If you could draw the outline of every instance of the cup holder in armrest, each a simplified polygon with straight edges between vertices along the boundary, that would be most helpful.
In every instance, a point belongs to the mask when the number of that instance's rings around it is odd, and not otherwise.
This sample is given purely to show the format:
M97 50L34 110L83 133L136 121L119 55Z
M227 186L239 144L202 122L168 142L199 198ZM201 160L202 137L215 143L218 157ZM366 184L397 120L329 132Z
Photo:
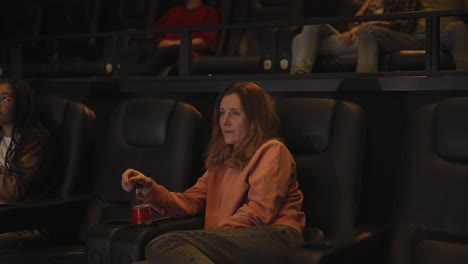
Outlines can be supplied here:
M138 225L134 224L134 225L139 226L154 227L158 226L166 220L171 219L171 218L164 216L156 216L158 217L154 217L151 219L151 223L145 224L145 223Z
M128 220L114 220L107 222L107 224L112 225L120 226L127 225L132 225L133 223L132 221Z
M119 226L135 225L139 226L130 220L125 220L121 219L119 220L112 220L107 222L108 225ZM141 226L158 226L161 222L165 220L170 219L169 217L161 216L155 216L157 217L153 217L150 224L141 224Z

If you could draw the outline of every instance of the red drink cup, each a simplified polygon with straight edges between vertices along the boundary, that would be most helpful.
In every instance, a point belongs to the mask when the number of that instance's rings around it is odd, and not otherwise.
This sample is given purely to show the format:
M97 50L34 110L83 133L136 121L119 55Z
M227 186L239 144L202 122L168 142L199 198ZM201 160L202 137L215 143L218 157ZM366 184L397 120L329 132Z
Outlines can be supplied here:
M135 205L132 207L132 211L133 221L135 224L150 224L151 222L151 208L149 204L143 204L139 205Z

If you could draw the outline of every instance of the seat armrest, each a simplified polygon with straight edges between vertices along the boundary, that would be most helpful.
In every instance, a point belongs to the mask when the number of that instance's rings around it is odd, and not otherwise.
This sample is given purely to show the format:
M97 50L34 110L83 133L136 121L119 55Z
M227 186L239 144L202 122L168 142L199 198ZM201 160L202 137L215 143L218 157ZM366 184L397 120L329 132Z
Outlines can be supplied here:
M111 241L111 256L114 261L121 258L128 258L134 260L143 260L145 247L152 239L163 234L171 231L184 230L189 230L202 229L204 225L204 217L201 216L197 217L193 217L181 219L163 219L153 222L152 226L138 226L132 225L119 229ZM117 263L113 261L112 263Z
M144 250L147 244L154 238L167 232L179 230L187 230L202 229L204 226L204 216L191 217L180 219L167 218L165 217L157 218L149 225L137 225L124 222L112 222L108 224L101 224L93 226L88 234L87 241L87 246L88 260L99 259L111 263L118 263L122 259L129 259L129 263L144 259Z
M323 260L327 263L342 263L345 261L351 263L380 263L385 262L390 238L389 237L390 232L386 229L383 229L378 232L373 233L364 238L343 245L339 245L335 248L324 255Z
M320 241L324 239L325 235L323 231L321 229L314 227L305 227L303 231L303 236L305 243L312 242Z
M372 232L366 232L364 237L361 232L355 240L341 240L338 238L328 237L323 240L314 242L309 242L296 249L290 254L288 263L297 264L306 263L310 264L317 263L378 263L383 261L389 241L388 235L388 231L383 227L378 229L372 229Z
M0 225L0 233L34 229L55 229L66 226L67 229L78 228L91 197L90 195L84 195L82 196L58 200L28 201L20 203L5 204L0 207L0 219L2 219L2 225Z

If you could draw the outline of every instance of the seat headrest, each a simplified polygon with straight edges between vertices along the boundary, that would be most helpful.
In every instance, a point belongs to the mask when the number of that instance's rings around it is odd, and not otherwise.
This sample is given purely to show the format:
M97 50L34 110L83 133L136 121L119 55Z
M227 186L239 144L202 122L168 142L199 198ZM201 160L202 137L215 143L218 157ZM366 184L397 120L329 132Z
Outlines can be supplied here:
M123 121L122 125L123 133L123 137L127 144L135 146L142 146L153 147L164 144L170 126L171 118L176 102L172 100L167 100L163 99L155 101L154 99L133 99L123 103Z
M436 149L440 156L448 160L459 161L468 161L468 97L462 98L453 98L444 100L436 105L435 114L435 139Z
M41 96L36 98L36 108L38 112L42 122L44 122L46 126L52 123L57 125L59 124L63 124L68 105L68 101L64 98L51 96Z
M294 153L302 155L319 153L325 151L330 143L331 136L337 104L336 100L328 99L306 98L296 98L292 99L284 99L277 102L276 107L281 124L280 135L288 144L288 148Z

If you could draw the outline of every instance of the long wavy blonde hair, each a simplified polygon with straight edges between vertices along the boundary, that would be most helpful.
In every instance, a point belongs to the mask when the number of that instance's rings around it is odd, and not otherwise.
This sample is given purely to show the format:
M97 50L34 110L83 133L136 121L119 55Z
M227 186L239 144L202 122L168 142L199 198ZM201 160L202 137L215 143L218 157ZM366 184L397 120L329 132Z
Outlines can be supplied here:
M250 160L256 151L262 144L271 139L276 137L279 124L279 119L275 111L273 98L256 84L252 82L238 82L230 85L220 93L215 103L213 115L212 135L205 162L205 168L211 169L218 165L223 163L228 166L234 168L243 169ZM222 100L226 95L237 94L240 98L243 110L250 124L250 130L248 134L235 149L233 145L225 143L220 124L220 105Z

